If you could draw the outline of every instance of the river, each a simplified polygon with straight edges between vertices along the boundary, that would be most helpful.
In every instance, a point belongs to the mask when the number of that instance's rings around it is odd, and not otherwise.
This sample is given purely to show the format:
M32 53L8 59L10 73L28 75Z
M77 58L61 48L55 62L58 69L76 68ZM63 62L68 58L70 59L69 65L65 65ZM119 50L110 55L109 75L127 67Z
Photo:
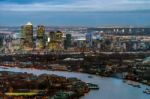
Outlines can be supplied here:
M8 69L4 69L3 66L0 66L0 71L8 71L19 72L23 72L32 73L36 75L45 74L55 74L60 76L69 77L76 77L82 80L83 81L92 83L97 84L99 85L100 89L98 90L92 90L88 93L84 95L86 96L81 97L81 99L150 99L150 95L144 94L143 91L144 90L147 88L150 88L149 86L141 84L141 88L137 88L129 85L125 83L120 79L113 78L107 77L103 77L92 75L90 75L94 78L90 78L88 77L90 74L81 73L71 72L55 71L43 70L29 69L25 68L9 67Z

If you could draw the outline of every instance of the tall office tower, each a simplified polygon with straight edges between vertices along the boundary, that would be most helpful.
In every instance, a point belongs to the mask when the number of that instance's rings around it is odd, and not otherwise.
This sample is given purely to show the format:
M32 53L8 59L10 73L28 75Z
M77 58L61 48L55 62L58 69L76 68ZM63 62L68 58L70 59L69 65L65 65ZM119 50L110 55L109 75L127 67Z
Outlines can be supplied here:
M11 53L13 51L12 44L12 38L13 38L11 34L7 35L6 34L5 41L5 46L4 44L5 48L5 53Z
M32 23L28 22L27 24L21 27L22 37L22 42L21 40L22 43L21 44L24 49L25 47L25 50L31 50L31 49L33 46L33 27Z
M45 26L41 25L40 25L38 26L37 27L37 38L43 38L45 33Z
M50 41L55 41L55 32L53 31L52 30L49 34Z
M3 46L3 44L4 38L0 33L0 50Z
M12 33L10 32L4 32L0 33L0 53L11 53L13 49L12 46Z
M62 39L62 32L61 31L57 31L55 32L53 31L49 33L49 38L50 42L48 44L48 48L51 50L61 50L62 48L62 42L63 44Z
M47 49L50 50L54 50L56 47L55 34L55 32L54 31L50 31L48 35L46 36L48 36L47 39Z
M55 38L56 38L57 46L57 50L62 50L63 48L63 42L62 39L63 41L62 35L63 37L63 33L60 31L56 31Z
M60 31L56 31L55 36L55 40L61 43L62 39L62 32Z
M86 35L86 39L87 47L91 48L93 44L92 33L87 33Z
M71 38L72 38L71 34L66 34L66 39L64 41L64 49L66 49L70 47L71 47Z
M37 33L36 46L37 49L43 49L45 46L45 36L44 38L45 34L45 27L43 25L39 25L38 27L37 25Z

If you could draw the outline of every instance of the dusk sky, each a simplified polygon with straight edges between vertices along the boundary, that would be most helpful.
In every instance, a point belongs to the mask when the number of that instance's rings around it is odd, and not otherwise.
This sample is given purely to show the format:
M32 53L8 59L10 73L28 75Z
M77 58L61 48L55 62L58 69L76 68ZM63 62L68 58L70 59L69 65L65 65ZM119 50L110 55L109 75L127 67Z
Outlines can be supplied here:
M89 26L110 25L150 25L150 0L0 0L0 25L19 25L24 24L28 21L31 21L34 25L38 24L55 25L59 26L63 25L64 26L68 25L77 26L77 25L84 26Z

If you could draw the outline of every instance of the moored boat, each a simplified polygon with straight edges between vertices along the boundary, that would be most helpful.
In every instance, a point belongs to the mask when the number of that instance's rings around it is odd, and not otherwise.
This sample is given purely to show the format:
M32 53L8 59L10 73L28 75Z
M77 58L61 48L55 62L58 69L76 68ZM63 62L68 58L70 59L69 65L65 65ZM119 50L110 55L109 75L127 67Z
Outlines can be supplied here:
M150 95L150 89L146 88L143 92L143 93L148 94Z
M139 85L133 85L135 84L131 85L134 87L141 88L141 86Z
M93 76L88 76L88 78L93 78Z
M99 86L95 84L89 83L87 83L88 88L91 89L99 89Z

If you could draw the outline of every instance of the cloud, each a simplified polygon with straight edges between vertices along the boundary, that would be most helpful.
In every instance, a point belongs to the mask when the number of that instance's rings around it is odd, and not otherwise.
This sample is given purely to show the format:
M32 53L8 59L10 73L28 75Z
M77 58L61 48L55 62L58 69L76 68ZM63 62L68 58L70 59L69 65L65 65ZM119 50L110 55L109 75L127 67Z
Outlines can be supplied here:
M4 3L0 3L0 11L124 11L141 10L150 10L150 1L148 0L63 0L60 2L57 1L59 0L52 0L51 2L47 0L44 1L46 2L42 2L39 0L37 0L41 2L36 2L34 1L34 2L22 3L24 2L18 3L14 2Z

